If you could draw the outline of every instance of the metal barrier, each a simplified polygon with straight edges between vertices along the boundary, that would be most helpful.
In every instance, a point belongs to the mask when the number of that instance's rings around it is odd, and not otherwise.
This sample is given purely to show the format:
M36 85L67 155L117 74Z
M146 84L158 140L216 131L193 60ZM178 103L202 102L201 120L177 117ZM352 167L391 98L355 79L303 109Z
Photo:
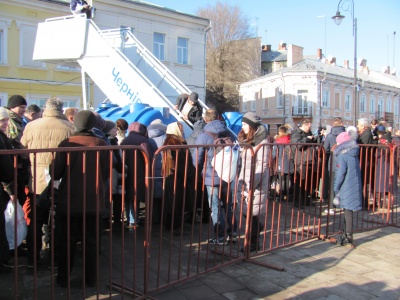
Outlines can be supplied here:
M46 198L51 200L47 209L50 243L50 248L42 251L42 225L48 221L43 216L43 207L35 205L31 206L31 237L27 245L33 252L33 262L20 255L24 250L21 246L11 260L15 267L13 273L0 283L5 298L83 298L94 296L109 297L126 294L142 300L160 289L241 260L255 262L252 258L269 251L314 238L326 238L342 230L343 211L337 208L330 212L331 183L334 178L332 163L328 159L322 146L317 144L263 144L254 149L248 145L241 145L241 158L219 172L236 172L233 180L227 184L215 176L218 166L213 145L180 146L164 146L157 151L151 161L142 148L134 146L113 146L98 148L59 148L55 149L2 151L1 155L13 155L14 169L14 189L18 188L17 155L31 154L33 193L29 195L29 201L42 204L43 196L37 194L38 156L47 153L53 162L60 155L65 166L62 172L52 164L48 174L53 178L62 177L63 193L51 186ZM363 209L355 213L354 222L355 231L398 224L397 179L399 158L397 146L392 149L386 146L360 145L363 191ZM57 284L58 266L63 262L67 269L66 288ZM113 151L121 151L123 166L120 174L113 169ZM83 199L81 214L74 213L76 194ZM209 191L214 193L217 205L209 207ZM64 214L58 212L62 206L54 200L63 199L67 205ZM221 244L209 243L216 235L223 236ZM124 225L124 219L130 218L130 211L135 220ZM212 172L206 176L202 171L208 167ZM225 154L232 160L234 156L231 150ZM127 211L127 201L132 209ZM267 266L280 270L279 266ZM80 173L76 175L77 165Z

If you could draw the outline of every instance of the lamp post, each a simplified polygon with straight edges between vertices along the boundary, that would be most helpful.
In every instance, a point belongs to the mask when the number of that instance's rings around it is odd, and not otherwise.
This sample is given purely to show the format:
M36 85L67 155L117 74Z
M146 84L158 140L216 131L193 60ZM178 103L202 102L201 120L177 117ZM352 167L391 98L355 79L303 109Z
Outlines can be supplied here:
M332 18L337 25L340 25L345 16L340 14L340 10L338 9L342 8L344 12L345 11L350 11L351 14L353 19L353 27L354 47L354 76L353 81L354 79L353 85L354 91L353 95L354 101L353 99L354 105L354 125L358 124L357 123L357 18L353 17L355 16L354 7L354 0L340 0L338 4L337 9L336 15L332 17ZM343 6L346 2L348 6ZM350 2L351 4L351 11L350 8Z

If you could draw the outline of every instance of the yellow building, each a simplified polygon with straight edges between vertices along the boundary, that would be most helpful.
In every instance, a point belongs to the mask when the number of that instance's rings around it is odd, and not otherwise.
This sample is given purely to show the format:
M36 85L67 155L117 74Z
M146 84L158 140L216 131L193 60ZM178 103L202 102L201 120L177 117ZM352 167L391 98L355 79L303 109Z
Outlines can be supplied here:
M0 105L3 106L7 104L8 99L11 95L18 94L23 96L28 100L28 105L33 104L37 104L42 108L47 98L54 96L58 96L65 102L65 106L81 107L82 90L81 85L81 74L78 68L52 64L47 64L37 61L33 61L32 57L37 28L37 24L45 19L70 14L67 1L59 1L52 3L41 1L6 1L0 0Z

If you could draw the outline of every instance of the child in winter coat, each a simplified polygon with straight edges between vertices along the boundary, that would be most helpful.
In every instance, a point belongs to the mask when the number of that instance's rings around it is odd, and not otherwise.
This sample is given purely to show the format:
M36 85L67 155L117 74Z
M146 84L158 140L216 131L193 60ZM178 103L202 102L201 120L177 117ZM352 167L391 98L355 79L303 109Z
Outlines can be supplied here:
M342 132L337 137L337 146L334 151L334 155L336 156L336 169L334 185L334 192L337 197L339 194L340 202L340 208L344 209L344 227L343 234L336 240L339 245L353 244L353 212L361 209L362 190L361 183L361 175L359 157L359 147L354 139L351 139L350 135L346 132Z

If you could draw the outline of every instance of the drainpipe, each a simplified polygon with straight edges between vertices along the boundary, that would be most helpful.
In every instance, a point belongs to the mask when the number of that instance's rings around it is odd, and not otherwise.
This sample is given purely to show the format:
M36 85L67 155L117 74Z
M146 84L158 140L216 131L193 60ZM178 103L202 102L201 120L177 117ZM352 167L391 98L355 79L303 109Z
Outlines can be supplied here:
M205 83L204 81L205 87L204 99L205 98L206 98L207 84L206 85L207 68L206 70L207 64L207 34L210 29L211 31L212 26L211 25L211 20L209 20L209 24L208 25L205 29L204 40L204 53L205 57L204 64L204 77ZM206 104L206 99L205 99L203 100L204 104Z
M282 121L282 125L286 124L286 98L285 87L285 83L283 73L283 71L280 75L281 79L283 83L282 98L283 96L283 112Z
M321 128L322 124L322 109L323 93L323 80L324 82L326 78L326 74L324 74L324 78L320 81L320 116L319 125Z

